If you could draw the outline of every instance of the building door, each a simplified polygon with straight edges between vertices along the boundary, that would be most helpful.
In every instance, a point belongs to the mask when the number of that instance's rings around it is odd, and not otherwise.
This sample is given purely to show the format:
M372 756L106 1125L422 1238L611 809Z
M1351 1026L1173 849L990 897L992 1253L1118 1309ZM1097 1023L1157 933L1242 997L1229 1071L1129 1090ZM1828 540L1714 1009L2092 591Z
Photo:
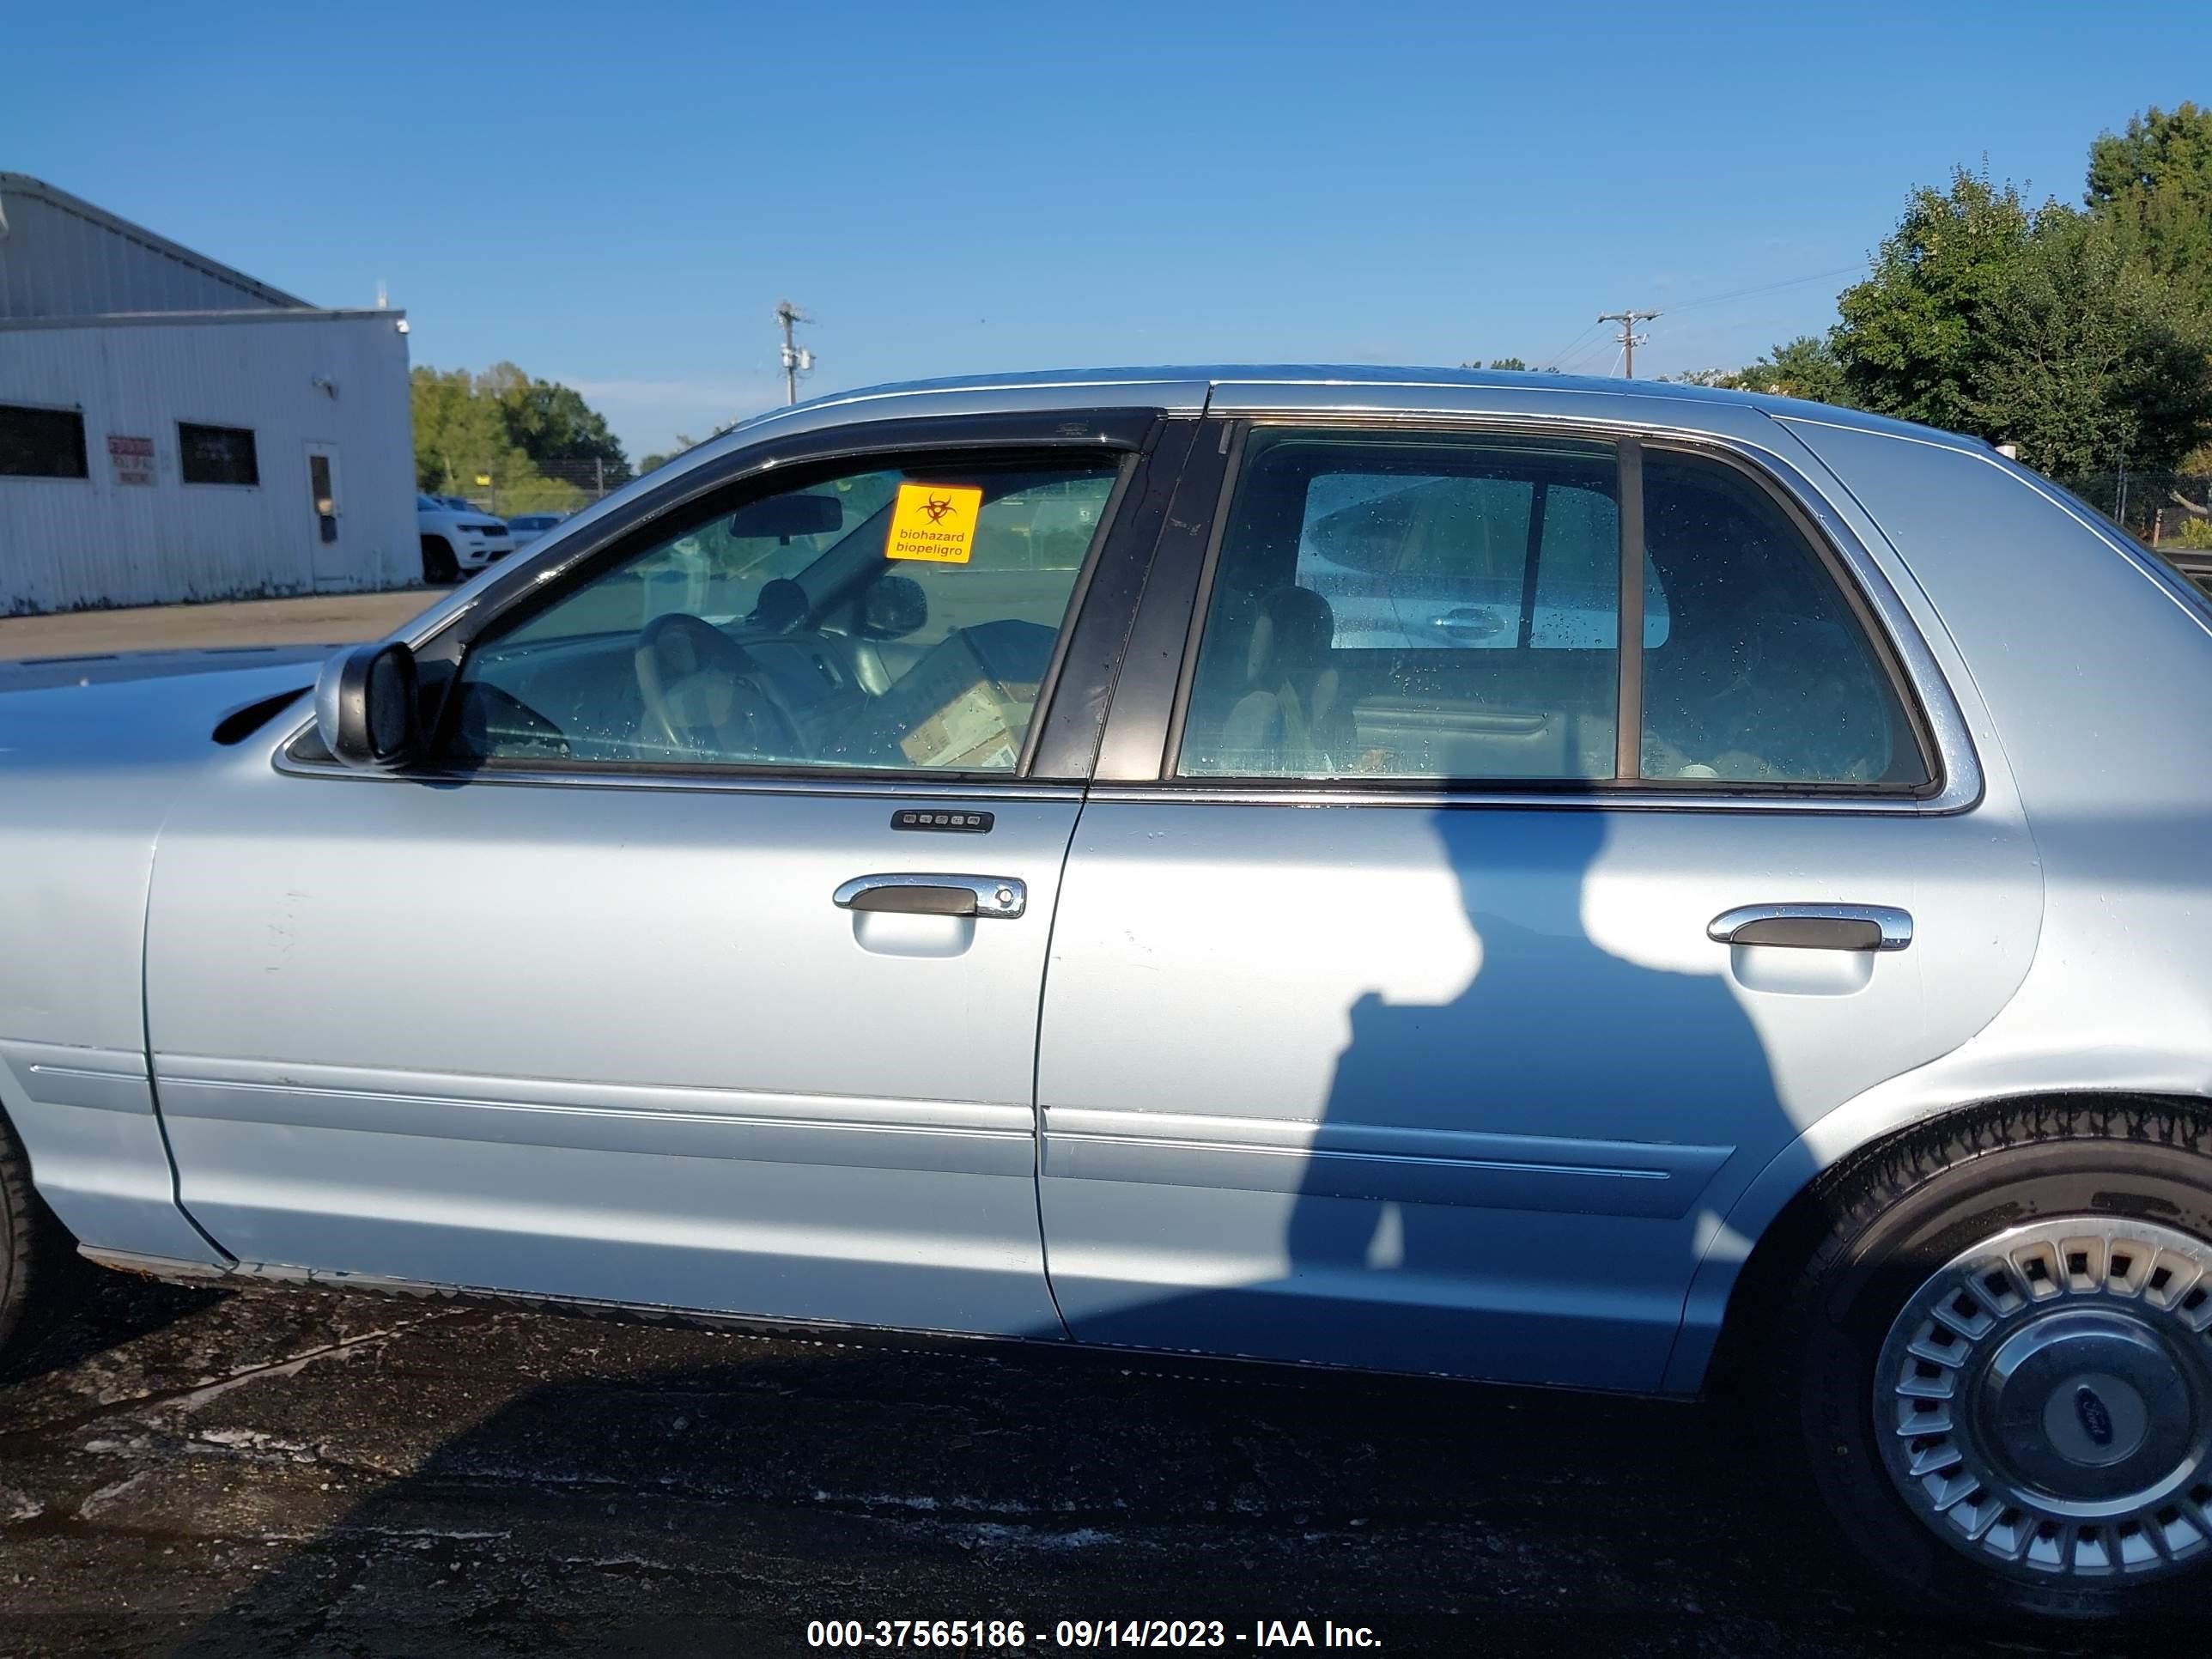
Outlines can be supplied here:
M358 562L349 556L342 530L342 506L338 448L335 444L312 441L306 445L313 569L315 585L319 587L343 585Z

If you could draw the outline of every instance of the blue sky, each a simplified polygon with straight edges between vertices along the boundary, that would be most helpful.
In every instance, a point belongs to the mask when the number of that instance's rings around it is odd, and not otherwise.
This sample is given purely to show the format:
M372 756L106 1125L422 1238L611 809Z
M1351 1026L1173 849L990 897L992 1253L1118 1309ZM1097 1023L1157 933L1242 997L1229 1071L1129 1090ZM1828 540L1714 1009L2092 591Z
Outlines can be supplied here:
M810 392L931 374L1115 362L1289 360L1443 363L1510 355L1605 374L1615 357L1589 324L1598 310L1660 307L1639 374L1733 364L1832 319L1833 295L1895 221L1908 188L1966 161L2072 199L2091 137L2143 106L2212 95L2212 28L2201 0L2107 10L2057 0L1732 5L1245 4L629 6L160 7L18 7L7 26L0 168L28 172L321 305L371 304L380 278L410 317L416 362L480 368L502 357L586 390L635 454L781 399L771 307L787 295L818 317Z

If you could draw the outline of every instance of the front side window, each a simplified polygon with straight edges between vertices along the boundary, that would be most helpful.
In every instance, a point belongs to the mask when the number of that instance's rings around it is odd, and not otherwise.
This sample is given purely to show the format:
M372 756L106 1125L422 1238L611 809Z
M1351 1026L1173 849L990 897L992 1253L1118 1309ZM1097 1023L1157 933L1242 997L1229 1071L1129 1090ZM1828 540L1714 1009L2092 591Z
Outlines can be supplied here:
M1622 747L1638 753L1635 778L1654 783L1918 787L1930 772L1896 686L1833 574L1774 497L1739 470L1707 457L1646 446L1638 471L1625 476L1615 445L1595 441L1440 434L1334 434L1255 428L1223 531L1183 723L1177 768L1182 776L1565 782L1619 780ZM1620 652L1622 489L1636 491L1643 519L1641 652ZM1637 744L1615 742L1624 701L1642 709Z
M732 499L681 532L656 539L471 651L462 664L451 751L460 763L544 759L684 765L758 765L997 775L1015 770L1083 568L1118 475L1113 462L1085 457L1079 463L882 465Z
M78 410L0 404L0 476L35 477L82 479L88 477L83 417Z
M258 485L258 478L254 434L251 429L179 422L178 427L181 480L187 484Z

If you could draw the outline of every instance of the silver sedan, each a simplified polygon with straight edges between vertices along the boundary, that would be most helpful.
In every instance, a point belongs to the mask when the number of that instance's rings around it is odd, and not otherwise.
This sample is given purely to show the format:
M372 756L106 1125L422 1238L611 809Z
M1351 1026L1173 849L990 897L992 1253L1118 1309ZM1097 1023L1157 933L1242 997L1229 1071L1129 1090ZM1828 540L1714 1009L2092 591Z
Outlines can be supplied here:
M1728 1390L1787 1505L1820 1510L1894 1587L1949 1607L2094 1619L2197 1604L2212 1565L2212 611L2203 595L2080 503L1978 442L1833 410L1730 392L1483 373L1230 368L1009 376L846 393L750 422L554 529L386 640L333 659L313 689L287 666L0 697L0 1334L33 1302L58 1250L168 1276L447 1290L812 1325L887 1327L1668 1395Z

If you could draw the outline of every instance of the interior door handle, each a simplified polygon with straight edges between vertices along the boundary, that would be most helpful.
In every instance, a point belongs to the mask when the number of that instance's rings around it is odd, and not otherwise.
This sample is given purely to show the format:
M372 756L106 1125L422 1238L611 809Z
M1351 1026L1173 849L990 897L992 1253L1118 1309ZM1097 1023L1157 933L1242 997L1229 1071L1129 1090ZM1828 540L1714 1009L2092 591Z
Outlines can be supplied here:
M1909 947L1914 931L1910 913L1893 907L1855 904L1780 903L1742 906L1722 913L1710 922L1707 933L1713 941L1735 945L1751 945L1863 951L1897 951Z
M959 874L890 873L856 877L840 884L832 897L840 908L865 912L886 912L965 917L1013 919L1023 915L1026 906L1026 885L1019 878Z

